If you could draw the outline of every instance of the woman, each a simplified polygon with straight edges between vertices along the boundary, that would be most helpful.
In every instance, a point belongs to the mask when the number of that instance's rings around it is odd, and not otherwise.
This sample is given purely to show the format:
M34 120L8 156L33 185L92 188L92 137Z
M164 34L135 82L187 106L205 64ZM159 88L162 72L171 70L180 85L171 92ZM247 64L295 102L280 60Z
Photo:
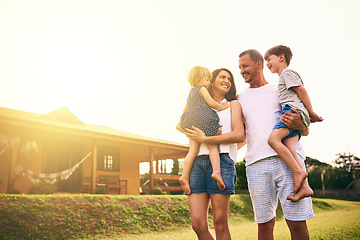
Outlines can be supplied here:
M218 112L220 119L220 125L222 125L222 134L215 136L206 136L200 129L193 127L193 130L187 129L186 136L199 142L204 142L214 144L220 144L219 148L221 164L221 174L226 187L223 191L219 190L215 180L211 179L212 169L206 145L202 143L198 155L195 159L190 174L190 183L191 193L188 197L192 226L199 239L215 239L209 229L208 222L208 212L210 201L212 205L213 221L216 237L219 240L231 239L228 223L228 212L230 201L230 195L235 193L234 187L236 179L235 163L237 152L237 147L236 143L245 142L245 137L240 104L236 99L236 89L232 73L228 70L223 68L214 71L209 90L210 94L216 102L229 101L230 107L223 111Z

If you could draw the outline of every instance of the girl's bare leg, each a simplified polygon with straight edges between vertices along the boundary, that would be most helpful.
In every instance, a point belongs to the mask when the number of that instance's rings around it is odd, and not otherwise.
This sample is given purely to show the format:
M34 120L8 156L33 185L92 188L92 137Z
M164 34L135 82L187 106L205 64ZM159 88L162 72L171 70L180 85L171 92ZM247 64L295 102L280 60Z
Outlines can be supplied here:
M189 151L184 160L184 164L182 176L179 179L179 183L181 184L182 190L183 190L185 194L190 194L191 192L189 181L190 170L191 170L194 160L198 154L199 153L200 143L190 139L189 141L189 145L190 145Z
M306 178L308 175L301 165L299 165L297 161L294 157L290 150L284 143L283 145L282 139L288 135L289 133L289 129L285 128L280 128L278 129L273 129L269 137L268 142L271 147L275 150L280 157L287 165L290 169L293 175L294 188L293 192L296 193L300 188L303 182ZM295 142L295 147L298 140L298 136L291 138L285 140L287 141L291 141Z
M313 195L313 191L310 187L307 180L305 178L300 188L295 194L294 196L288 196L287 199L292 201L295 202L296 202L303 198L312 196ZM283 141L284 143L288 148L299 166L303 169L303 165L302 162L298 156L296 152L297 139L295 137L295 141L294 142L294 138L288 138Z
M225 185L222 179L221 175L220 162L220 158L218 149L218 145L210 145L208 144L207 146L209 150L209 155L213 171L212 175L211 176L217 183L218 186L221 191L225 190Z
M188 196L188 198L192 227L195 232L196 233L199 240L215 240L215 239L209 228L208 223L208 212L210 201L210 197L208 193L193 193Z

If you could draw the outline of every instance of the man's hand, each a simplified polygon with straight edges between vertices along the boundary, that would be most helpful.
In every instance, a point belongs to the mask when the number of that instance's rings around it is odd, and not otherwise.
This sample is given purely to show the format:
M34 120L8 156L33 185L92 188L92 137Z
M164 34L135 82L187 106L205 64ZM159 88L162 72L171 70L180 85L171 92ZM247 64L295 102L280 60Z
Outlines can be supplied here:
M292 108L293 113L289 112L284 112L286 113L282 115L280 119L280 122L289 128L297 130L299 130L303 136L304 136L308 135L309 131L307 127L304 124L301 119L301 117L298 111L297 110Z
M203 142L205 140L206 136L204 132L198 128L197 128L193 126L191 127L194 129L190 129L186 128L186 132L185 133L187 136L189 138L196 141L197 142Z

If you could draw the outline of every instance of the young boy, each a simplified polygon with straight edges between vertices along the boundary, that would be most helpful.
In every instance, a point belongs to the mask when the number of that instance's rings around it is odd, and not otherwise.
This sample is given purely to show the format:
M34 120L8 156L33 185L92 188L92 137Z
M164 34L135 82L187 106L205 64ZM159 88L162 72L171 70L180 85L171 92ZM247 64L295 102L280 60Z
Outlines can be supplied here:
M319 122L323 121L323 118L317 115L313 110L311 102L303 83L298 73L288 68L292 55L290 48L282 45L278 45L270 49L265 53L264 57L267 63L266 65L272 73L276 73L279 75L278 92L279 103L281 104L283 114L294 109L300 113L303 122L305 126L309 126L311 122ZM289 196L288 199L292 201L298 201L303 198L313 195L313 192L306 180L308 175L296 153L296 146L301 135L299 131L287 128L286 126L278 121L271 133L268 140L269 145L276 151L281 158L288 166L293 174L294 190L295 196Z

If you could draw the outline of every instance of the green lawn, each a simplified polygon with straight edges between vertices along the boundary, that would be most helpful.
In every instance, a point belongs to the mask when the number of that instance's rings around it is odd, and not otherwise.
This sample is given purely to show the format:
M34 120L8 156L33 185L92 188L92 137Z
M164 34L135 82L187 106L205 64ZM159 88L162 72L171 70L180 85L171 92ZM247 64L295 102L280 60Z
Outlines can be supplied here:
M0 194L0 239L27 239L31 240L48 239L125 239L130 240L139 239L143 240L162 239L169 239L182 240L197 239L191 228L190 217L187 198L185 195L152 195L138 196L118 195L62 194L44 195ZM317 198L313 198L313 204L316 217L307 221L311 239L360 239L360 201L349 201ZM230 230L234 239L257 239L257 226L254 222L251 202L249 194L233 194L231 198L229 213ZM275 228L275 239L291 239L285 222L281 215L281 209L278 209L278 219ZM210 225L212 225L211 208L209 218Z
M360 202L326 199L318 199L314 198L314 208L316 217L308 220L307 222L311 239L335 240L342 239L360 239ZM189 226L175 231L170 231L158 233L145 234L129 236L118 236L115 238L103 238L106 239L122 239L133 240L137 239L158 240L171 239L182 240L197 239L195 234ZM230 229L233 240L243 240L247 239L252 240L257 239L257 225L252 221L242 220L244 221L230 221ZM274 236L276 240L286 240L290 239L290 235L284 219L281 219L276 222Z

